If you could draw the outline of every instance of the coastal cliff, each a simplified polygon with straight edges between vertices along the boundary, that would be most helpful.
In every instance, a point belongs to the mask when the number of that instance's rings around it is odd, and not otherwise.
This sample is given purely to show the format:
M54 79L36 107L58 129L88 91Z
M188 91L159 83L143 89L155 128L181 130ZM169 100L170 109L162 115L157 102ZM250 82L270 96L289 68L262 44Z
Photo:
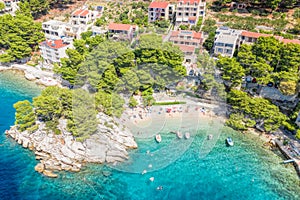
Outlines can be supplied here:
M132 134L128 129L121 125L116 124L112 118L100 112L97 116L99 123L97 128L97 132L82 142L76 141L72 134L66 131L66 120L60 119L58 127L62 134L57 135L47 131L44 123L37 122L38 128L35 132L29 133L27 130L23 132L18 131L17 126L13 126L5 133L12 138L25 148L28 148L35 152L36 159L41 162L36 165L35 170L49 177L57 177L57 174L52 172L61 170L78 172L85 163L112 163L121 162L129 158L127 150L137 148L137 145Z

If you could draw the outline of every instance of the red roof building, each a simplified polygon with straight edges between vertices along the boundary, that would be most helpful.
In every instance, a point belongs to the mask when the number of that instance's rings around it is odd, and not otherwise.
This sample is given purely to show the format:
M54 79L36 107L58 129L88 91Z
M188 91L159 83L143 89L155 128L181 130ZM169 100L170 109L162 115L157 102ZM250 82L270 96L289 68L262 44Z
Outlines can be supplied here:
M57 49L62 48L68 45L70 44L68 44L63 42L63 40L59 39L61 40L47 40L40 43L40 45L43 45L49 47L47 48Z
M74 11L71 16L71 23L75 25L79 25L82 24L86 25L90 22L93 22L97 17L101 17L100 16L98 11L91 11L87 9L79 9L75 11Z
M122 31L129 31L132 27L132 25L128 24L122 24L114 23L110 23L108 28L109 30Z
M268 34L264 34L255 32L243 31L241 35L242 36L250 38L254 38L265 37L271 36Z
M205 16L205 10L206 4L205 0L202 3L202 0L178 0L176 8L176 24L178 25L182 24L191 25L196 25L199 20L199 18L201 18Z
M292 39L285 39L281 36L274 36L270 34L266 34L254 32L244 31L241 34L241 39L242 43L255 43L259 37L269 37L273 36L274 37L278 40L286 44L287 43L300 44L300 40Z
M288 43L299 44L300 46L300 40L294 39L281 39L281 42L285 43L284 44Z
M201 33L193 31L181 30L179 31L172 31L170 36L169 41L174 43L176 45L181 45L194 46L195 48L199 48L201 45L202 41L202 37Z
M137 33L138 26L134 25L126 24L110 23L108 27L108 30L110 34L111 38L115 39L126 40L132 40L136 35L136 31Z
M169 19L172 12L170 14L169 9L169 3L167 2L160 2L154 1L152 2L151 2L148 8L148 19L149 23L154 22L158 20L167 20Z
M155 8L166 9L168 7L169 3L167 2L159 2L153 1L155 2L151 2L148 8Z
M60 63L60 59L63 58L68 57L65 51L67 49L72 47L72 45L68 43L66 43L62 40L61 39L57 40L48 40L41 42L39 46L41 53L41 55L46 63L52 64L55 63Z

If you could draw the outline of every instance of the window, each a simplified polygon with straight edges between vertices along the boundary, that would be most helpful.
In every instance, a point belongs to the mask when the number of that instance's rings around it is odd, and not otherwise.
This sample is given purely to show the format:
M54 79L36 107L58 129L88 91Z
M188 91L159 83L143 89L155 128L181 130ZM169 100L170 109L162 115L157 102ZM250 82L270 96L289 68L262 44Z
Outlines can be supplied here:
M189 16L189 13L185 13L185 16Z
M233 44L225 44L225 47L228 47L233 48Z
M231 54L232 52L232 50L231 49L227 49L226 52L227 54Z
M181 14L183 13L178 13L179 16L183 15Z
M223 48L224 44L225 43L221 43L220 42L216 43L216 46L222 46Z
M221 48L217 48L217 52L219 53L223 53L223 49Z

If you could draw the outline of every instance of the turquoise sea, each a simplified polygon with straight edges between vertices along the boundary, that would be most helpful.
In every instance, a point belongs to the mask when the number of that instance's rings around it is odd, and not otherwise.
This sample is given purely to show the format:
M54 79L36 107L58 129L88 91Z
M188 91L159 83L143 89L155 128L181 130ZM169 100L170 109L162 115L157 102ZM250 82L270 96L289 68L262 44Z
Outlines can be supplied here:
M174 200L191 199L260 199L264 200L271 199L300 199L300 183L292 165L281 165L282 159L274 153L264 149L261 141L255 136L238 133L228 129L222 129L220 136L211 150L206 156L201 156L201 148L205 142L207 132L204 128L191 132L192 137L187 141L178 142L174 135L167 133L162 133L163 142L159 144L155 143L153 137L137 139L139 149L131 151L131 160L123 164L115 166L95 165L89 165L78 173L60 172L57 179L47 178L34 171L34 167L37 163L32 153L5 136L4 131L14 123L14 110L12 106L16 101L30 99L39 94L40 90L37 86L11 73L0 73L0 134L0 199L62 199L66 200L73 199L170 199ZM235 147L226 147L224 141L227 136L234 138ZM142 176L141 172L146 167L148 172ZM149 181L149 177L154 177L154 182ZM163 190L157 190L157 186L162 186Z

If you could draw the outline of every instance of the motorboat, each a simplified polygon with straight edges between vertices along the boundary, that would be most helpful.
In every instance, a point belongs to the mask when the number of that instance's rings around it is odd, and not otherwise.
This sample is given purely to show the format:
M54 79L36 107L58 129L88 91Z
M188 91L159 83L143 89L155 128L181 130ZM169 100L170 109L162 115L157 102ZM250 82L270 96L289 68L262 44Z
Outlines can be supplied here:
M209 140L213 139L213 135L211 134L209 134L207 138Z
M233 146L234 144L234 143L231 137L228 137L226 140L226 141L229 146Z
M156 142L160 143L162 140L162 139L160 134L156 134L155 138Z
M189 139L190 137L190 133L188 132L186 132L184 136L186 138L184 139Z
M183 137L182 133L179 131L178 132L177 130L176 135L179 139L182 139Z

